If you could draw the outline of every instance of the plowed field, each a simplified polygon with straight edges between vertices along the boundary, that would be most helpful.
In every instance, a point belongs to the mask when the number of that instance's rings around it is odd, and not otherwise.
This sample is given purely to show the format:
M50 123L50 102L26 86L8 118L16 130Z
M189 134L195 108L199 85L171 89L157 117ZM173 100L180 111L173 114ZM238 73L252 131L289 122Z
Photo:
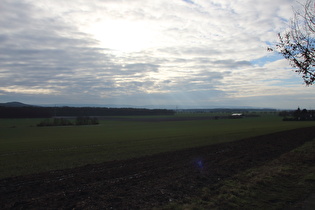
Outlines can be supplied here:
M278 157L290 151L315 137L314 128L304 128L265 135L233 142L189 149L126 160L108 162L71 169L54 171L24 176L8 178L0 180L0 209L150 209L154 207L158 208L173 202L187 203L191 197L198 197L202 188L206 186L213 189L221 182L230 177L247 169L261 165Z

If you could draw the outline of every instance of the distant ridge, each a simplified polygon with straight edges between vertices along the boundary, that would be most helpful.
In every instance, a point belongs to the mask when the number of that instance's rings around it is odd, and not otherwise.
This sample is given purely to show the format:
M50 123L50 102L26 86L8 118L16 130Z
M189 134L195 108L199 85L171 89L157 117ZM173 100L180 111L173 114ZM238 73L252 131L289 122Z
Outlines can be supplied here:
M77 107L111 108L133 108L138 109L136 108L143 109L166 109L180 111L189 111L193 112L198 111L202 111L206 112L213 111L242 111L246 110L251 111L277 111L277 109L271 108L252 107L250 106L195 106L184 106L184 105L180 107L173 105L145 105L141 106L133 105L111 104L38 104L34 105L26 104L19 102L8 102L6 103L0 103L0 107L75 107L79 108Z
M19 102L9 102L5 103L0 103L0 106L5 107L31 107L34 105L30 105Z

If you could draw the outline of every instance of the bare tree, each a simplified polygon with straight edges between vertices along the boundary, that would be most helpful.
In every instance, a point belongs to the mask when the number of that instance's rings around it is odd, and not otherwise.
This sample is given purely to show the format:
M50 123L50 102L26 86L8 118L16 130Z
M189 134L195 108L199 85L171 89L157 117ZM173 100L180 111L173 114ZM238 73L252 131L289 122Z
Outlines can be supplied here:
M279 43L274 48L268 48L269 51L277 51L284 56L284 58L290 61L290 65L295 68L295 72L301 74L304 81L307 86L315 84L315 7L314 0L307 0L305 4L302 4L304 10L298 11L294 11L294 17L291 21L290 30L282 35L283 34L278 34L279 39Z

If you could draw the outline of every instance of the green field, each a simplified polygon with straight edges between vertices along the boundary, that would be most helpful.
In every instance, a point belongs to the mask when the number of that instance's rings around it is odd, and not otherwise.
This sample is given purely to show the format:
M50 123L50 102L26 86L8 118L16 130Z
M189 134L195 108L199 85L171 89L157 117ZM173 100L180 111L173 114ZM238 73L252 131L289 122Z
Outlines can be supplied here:
M40 172L57 169L62 169L113 160L125 159L147 155L161 152L172 151L187 148L238 140L243 138L301 127L314 126L315 122L285 122L279 117L275 115L266 115L261 117L237 119L211 120L169 121L150 122L140 121L124 121L102 120L99 125L89 126L47 127L35 127L42 119L0 119L0 178Z

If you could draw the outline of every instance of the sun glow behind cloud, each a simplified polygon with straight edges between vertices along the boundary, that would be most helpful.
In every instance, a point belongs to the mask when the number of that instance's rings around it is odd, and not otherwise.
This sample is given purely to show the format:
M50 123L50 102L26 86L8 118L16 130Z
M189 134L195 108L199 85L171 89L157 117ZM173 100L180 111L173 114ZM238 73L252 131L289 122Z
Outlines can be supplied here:
M126 53L130 53L145 50L154 46L155 39L157 35L148 25L142 22L131 21L125 20L108 20L106 21L102 21L91 25L86 31L88 33L92 35L92 37L99 41L101 46L102 47L121 52Z

